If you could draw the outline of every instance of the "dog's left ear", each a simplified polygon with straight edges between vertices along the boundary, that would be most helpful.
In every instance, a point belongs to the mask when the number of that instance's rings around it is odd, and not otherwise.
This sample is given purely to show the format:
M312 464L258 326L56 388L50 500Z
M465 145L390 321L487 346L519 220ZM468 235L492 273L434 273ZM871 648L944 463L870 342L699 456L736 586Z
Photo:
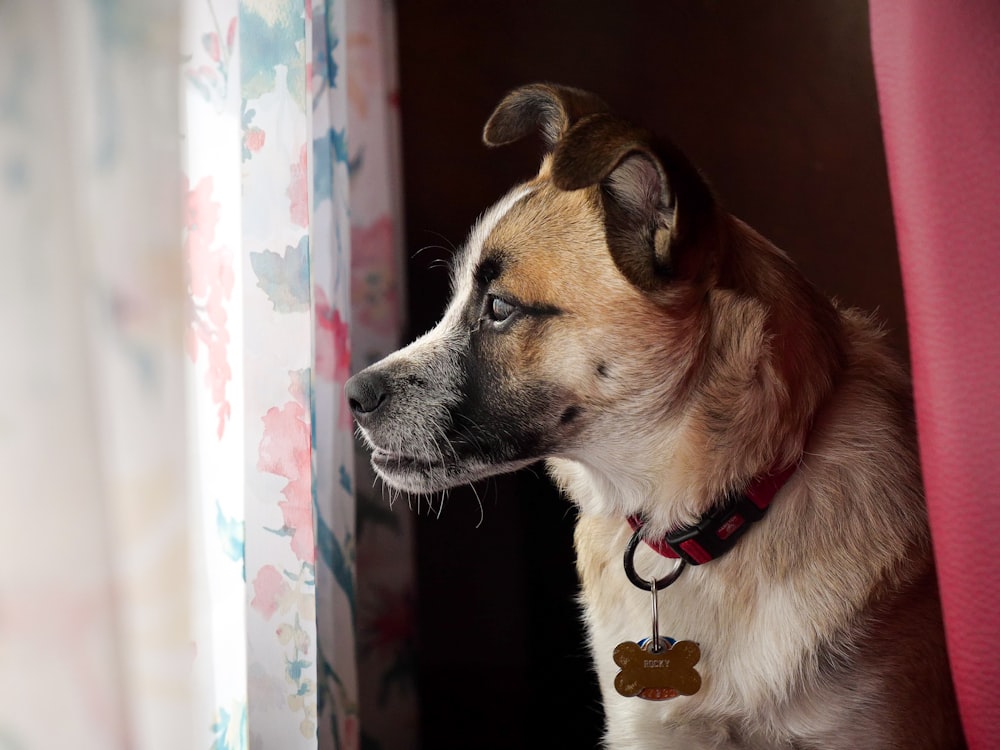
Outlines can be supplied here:
M555 186L564 190L575 190L598 185L604 209L607 240L615 263L629 281L644 291L654 292L673 280L702 281L712 266L713 253L707 227L714 214L714 201L710 188L687 158L672 143L654 145L648 133L610 114L595 114L581 120L566 131L554 149L551 175Z

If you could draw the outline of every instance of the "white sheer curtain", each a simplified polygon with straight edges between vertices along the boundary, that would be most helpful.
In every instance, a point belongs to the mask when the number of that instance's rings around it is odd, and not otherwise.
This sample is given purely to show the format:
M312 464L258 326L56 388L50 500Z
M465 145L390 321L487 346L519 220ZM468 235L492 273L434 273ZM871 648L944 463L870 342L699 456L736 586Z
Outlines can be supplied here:
M373 616L359 605L358 557L370 560L368 589L411 601L410 520L402 514L359 534L355 450L342 390L356 348L355 367L396 345L401 297L391 6L375 1L245 0L17 0L0 4L0 332L4 362L0 375L0 749L72 748L353 748L365 741L377 747L412 747L417 722L413 686L366 700L358 685L377 684L413 643L384 643L378 652L357 649ZM392 562L375 545L381 533L393 535Z

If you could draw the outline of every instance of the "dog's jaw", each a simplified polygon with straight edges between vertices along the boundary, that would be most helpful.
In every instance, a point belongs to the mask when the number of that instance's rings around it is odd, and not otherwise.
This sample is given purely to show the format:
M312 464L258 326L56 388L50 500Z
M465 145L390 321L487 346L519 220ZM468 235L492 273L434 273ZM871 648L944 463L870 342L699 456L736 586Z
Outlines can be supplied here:
M375 447L371 455L371 463L377 475L392 489L416 495L428 495L446 491L455 487L524 468L534 462L533 458L497 463L489 463L474 459L462 461L428 459L391 453Z

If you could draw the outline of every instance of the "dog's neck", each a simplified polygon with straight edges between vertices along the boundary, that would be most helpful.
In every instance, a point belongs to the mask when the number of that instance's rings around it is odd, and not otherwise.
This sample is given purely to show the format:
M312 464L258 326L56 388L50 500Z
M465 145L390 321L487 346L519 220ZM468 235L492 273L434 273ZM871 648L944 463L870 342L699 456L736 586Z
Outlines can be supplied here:
M596 450L567 459L550 459L548 465L555 481L584 513L619 517L642 515L651 536L662 536L679 527L692 524L717 505L720 497L745 487L770 470L794 465L802 454L816 414L829 397L845 359L841 313L796 271L785 255L757 233L730 216L724 241L730 245L730 270L707 294L690 319L688 351L695 352L684 385L665 415L609 432ZM801 310L812 310L811 317L802 315ZM615 443L613 434L624 438Z
M702 565L720 557L731 549L752 524L763 518L775 497L798 466L794 464L783 468L778 467L756 478L743 491L731 493L719 499L717 506L703 516L694 524L679 527L664 536L656 537L642 536L647 545L662 556L674 559L680 558L693 565ZM634 532L638 532L643 528L645 521L640 515L628 516L628 521Z

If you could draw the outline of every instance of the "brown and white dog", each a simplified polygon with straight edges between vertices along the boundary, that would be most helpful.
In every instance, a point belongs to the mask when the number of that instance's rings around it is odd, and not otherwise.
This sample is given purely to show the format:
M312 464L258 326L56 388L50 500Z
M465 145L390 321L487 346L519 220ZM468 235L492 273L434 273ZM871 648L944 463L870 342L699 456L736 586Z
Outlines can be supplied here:
M478 220L454 267L453 296L441 322L424 336L353 377L345 389L377 472L390 487L410 493L432 493L546 460L550 474L580 512L575 536L583 613L606 714L605 745L610 748L758 748L912 750L962 747L962 735L951 686L916 449L908 379L872 318L829 301L806 280L783 252L723 209L696 169L675 147L620 119L590 92L538 83L508 93L485 125L484 141L494 147L541 130L550 148L535 179L515 187ZM659 594L658 633L699 645L697 692L660 701L622 695L615 681L624 670L615 648L651 634L651 593L629 583L622 561L635 526L643 540L631 564L639 583L669 577L680 563L649 548L688 559L682 574ZM642 694L656 699L678 694L669 690Z

